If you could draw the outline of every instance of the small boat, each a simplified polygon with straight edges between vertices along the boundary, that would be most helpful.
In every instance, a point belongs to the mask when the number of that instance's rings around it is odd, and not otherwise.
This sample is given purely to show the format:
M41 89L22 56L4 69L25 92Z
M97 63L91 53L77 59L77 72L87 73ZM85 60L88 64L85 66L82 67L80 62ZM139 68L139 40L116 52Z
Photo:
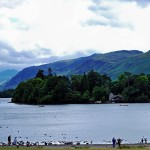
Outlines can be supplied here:
M118 106L128 106L128 104L121 104Z
M46 107L43 105L39 105L39 107Z

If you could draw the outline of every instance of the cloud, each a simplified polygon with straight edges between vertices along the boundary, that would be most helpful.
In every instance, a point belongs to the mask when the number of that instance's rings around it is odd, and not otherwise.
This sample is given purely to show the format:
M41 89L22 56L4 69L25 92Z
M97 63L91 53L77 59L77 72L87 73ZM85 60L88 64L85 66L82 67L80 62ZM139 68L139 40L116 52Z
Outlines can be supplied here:
M0 0L0 8L6 8L4 7L9 8L11 9L16 7L16 6L21 4L27 0Z
M50 52L50 50L48 54L48 50L44 49L45 48L40 48L36 49L36 54L34 49L33 51L31 50L30 52L23 50L25 51L18 52L11 46L7 43L0 41L0 54L1 52L0 58L1 62L0 64L2 64L3 66L3 64L11 66L18 66L20 65L19 69L23 67L25 67L33 64L34 65L43 63L47 63L46 59L47 58L42 56L44 55L45 57L46 55L48 56ZM46 57L48 58L50 58L50 57Z
M150 1L148 0L121 0L125 2L131 2L129 3L134 2L141 7L147 7L150 3Z
M97 25L102 26L109 26L115 28L126 28L133 29L133 27L131 23L129 22L125 22L128 20L123 20L119 13L119 9L116 8L121 7L122 7L121 4L115 1L111 2L106 0L106 1L99 0L95 1L97 0L92 0L94 4L95 5L90 6L89 9L91 11L96 15L95 19L91 19L86 22L88 26L89 25L93 25L92 26L96 25L97 27Z
M132 0L112 0L114 1L106 0L0 0L0 41L3 41L3 48L0 49L1 53L1 64L8 66L9 65L21 68L22 67L52 62L61 59L74 58L78 56L83 56L94 53L103 53L120 49L137 49L146 51L150 48L149 38L150 32L149 28L150 24L149 18L150 14L150 6L148 1L140 0L142 1Z
M47 63L55 62L56 61L68 59L72 59L84 56L86 56L85 54L79 51L78 50L75 54L62 56L52 56L51 54L51 50L44 48L43 48L38 45L36 45L36 49L30 51L30 52L23 50L25 51L18 52L10 45L9 44L2 41L0 41L0 70L5 69L4 65L11 69L12 68L20 70L21 69L25 67L35 65L39 65Z
M117 1L120 2L118 1L128 3L133 3L133 2L140 6L141 7L147 7L150 3L150 1L148 0L115 0L110 3L112 3ZM104 0L91 0L92 2L98 5L103 2ZM106 0L105 1L109 1L110 0Z

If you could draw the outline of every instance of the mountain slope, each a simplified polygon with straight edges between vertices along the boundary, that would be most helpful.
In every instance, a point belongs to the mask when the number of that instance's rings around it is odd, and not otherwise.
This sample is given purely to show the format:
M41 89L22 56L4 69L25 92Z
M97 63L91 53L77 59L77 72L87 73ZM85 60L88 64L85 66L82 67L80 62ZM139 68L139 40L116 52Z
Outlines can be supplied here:
M5 71L0 71L0 84L3 82L5 82L9 79L16 75L18 72L19 71L13 70L3 70Z
M35 77L35 76L39 69L43 69L46 75L48 68L51 68L53 72L52 71L53 74L71 76L69 75L76 74L84 74L82 73L87 72L92 69L93 69L97 71L102 74L108 74L114 80L117 76L125 71L129 71L132 73L142 73L140 72L146 73L150 73L150 66L148 65L150 60L149 57L149 52L145 53L140 52L142 51L134 50L130 51L124 50L120 50L122 51L118 51L102 54L94 54L90 56L86 57L83 57L75 59L60 61L52 63L39 66L34 66L27 68L24 69L15 76L8 82L5 84L4 88L6 89L10 88L14 88L22 81ZM139 64L140 61L140 66Z
M114 66L115 70L111 70L109 73L110 76L115 78L117 76L123 72L130 72L134 74L144 73L146 74L150 74L150 51L148 51L148 52L140 54L141 55L137 55L133 57L131 57L127 59L126 59L120 63L115 64Z

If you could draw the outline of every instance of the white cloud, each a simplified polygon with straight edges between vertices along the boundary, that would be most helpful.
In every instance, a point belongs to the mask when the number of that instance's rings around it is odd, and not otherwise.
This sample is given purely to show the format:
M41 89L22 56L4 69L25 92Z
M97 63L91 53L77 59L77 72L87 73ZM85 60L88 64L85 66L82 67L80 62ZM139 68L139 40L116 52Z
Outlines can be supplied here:
M60 56L71 55L80 51L83 53L88 54L89 50L93 49L98 52L102 53L115 50L126 49L137 49L145 51L149 50L150 44L148 40L149 38L150 32L149 28L150 24L149 18L150 14L150 7L147 1L140 2L136 0L129 1L121 0L116 0L112 1L108 0L12 0L0 0L0 40L7 42L18 52L26 51L30 53L32 49L32 53L39 58L39 54L43 59L54 56ZM41 49L37 49L37 44L39 47L43 47L47 50L46 53Z

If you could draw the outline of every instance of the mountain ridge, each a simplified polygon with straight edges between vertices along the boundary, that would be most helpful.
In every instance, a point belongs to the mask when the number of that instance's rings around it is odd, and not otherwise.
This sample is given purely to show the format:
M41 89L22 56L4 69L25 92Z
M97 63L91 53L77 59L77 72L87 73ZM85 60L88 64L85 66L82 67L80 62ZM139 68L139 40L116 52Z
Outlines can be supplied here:
M150 73L150 68L148 64L150 59L148 59L149 57L149 51L145 53L142 52L138 50L118 50L120 51L116 51L102 54L98 54L96 53L92 55L85 57L79 57L81 58L63 60L51 63L45 64L38 66L33 66L26 68L25 68L21 71L8 82L4 85L5 90L6 89L10 88L14 88L21 82L28 79L33 78L35 77L38 70L40 69L44 70L45 74L47 74L48 67L49 68L51 68L53 72L52 71L53 74L71 76L69 75L76 74L82 74L89 71L93 69L102 74L107 74L113 79L114 79L120 74L126 71L133 73ZM146 70L145 70L141 67L143 62L143 65L145 65ZM142 63L139 68L138 62Z

